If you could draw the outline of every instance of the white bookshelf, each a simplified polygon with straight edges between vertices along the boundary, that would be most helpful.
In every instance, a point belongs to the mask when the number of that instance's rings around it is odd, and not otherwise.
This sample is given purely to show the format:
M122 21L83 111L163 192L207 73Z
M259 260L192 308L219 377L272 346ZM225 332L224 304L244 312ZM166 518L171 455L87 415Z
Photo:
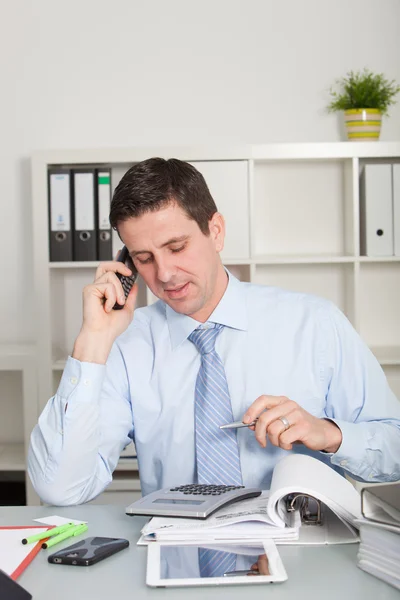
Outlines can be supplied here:
M106 166L112 168L112 188L116 186L123 174L134 163L153 156L174 157L189 161L202 171L219 208L226 218L227 226L226 246L222 256L224 264L240 279L262 284L278 285L290 289L317 294L334 301L347 316L371 348L384 368L395 392L400 396L400 257L375 258L360 256L359 213L359 173L364 162L400 161L400 143L345 143L282 144L253 145L221 148L209 147L158 147L44 151L35 153L32 158L32 177L34 276L36 287L36 299L39 408L43 407L55 390L81 322L81 290L94 276L98 262L68 262L50 263L48 240L47 172L49 165L81 166L85 165ZM155 300L142 282L137 305L144 306ZM137 464L120 461L117 472L132 475L137 471ZM123 246L114 235L114 250Z
M36 346L32 344L2 343L0 347L0 372L15 375L20 381L22 406L17 402L17 398L3 398L3 402L8 405L2 407L2 425L0 437L0 472L6 474L10 472L25 472L26 498L27 504L33 504L39 501L34 491L26 472L26 459L30 434L37 420L38 412ZM8 431L7 422L10 413L14 414L18 423L16 432L14 428Z

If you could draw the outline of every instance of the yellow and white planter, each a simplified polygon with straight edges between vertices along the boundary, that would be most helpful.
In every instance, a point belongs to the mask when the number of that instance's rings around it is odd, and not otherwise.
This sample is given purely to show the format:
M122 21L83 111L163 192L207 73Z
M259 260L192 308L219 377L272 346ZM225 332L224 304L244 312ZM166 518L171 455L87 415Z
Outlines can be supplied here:
M378 109L349 109L344 112L347 135L349 141L377 141L380 135L382 115Z

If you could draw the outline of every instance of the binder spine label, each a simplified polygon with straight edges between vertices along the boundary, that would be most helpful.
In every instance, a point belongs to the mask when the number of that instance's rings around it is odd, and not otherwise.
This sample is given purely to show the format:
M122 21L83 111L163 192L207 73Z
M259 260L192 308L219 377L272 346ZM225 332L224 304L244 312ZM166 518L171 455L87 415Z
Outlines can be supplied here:
M51 231L70 231L71 227L70 206L70 174L52 174L50 175L51 219Z
M107 172L98 172L98 226L99 230L109 230L110 228L109 216L110 208L110 188L111 184L110 179L110 174Z
M75 187L75 231L90 230L94 230L94 198L93 175L92 173L75 173L75 177L74 181Z

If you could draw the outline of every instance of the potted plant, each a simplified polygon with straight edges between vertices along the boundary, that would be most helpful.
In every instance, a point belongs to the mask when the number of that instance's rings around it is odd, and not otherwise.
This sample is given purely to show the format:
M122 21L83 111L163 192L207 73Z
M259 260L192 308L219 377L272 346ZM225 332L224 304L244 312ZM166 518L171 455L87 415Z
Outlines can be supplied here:
M336 87L331 88L330 93L332 100L328 106L328 112L344 111L345 123L347 132L347 136L350 141L375 141L379 139L382 116L387 115L389 106L395 103L395 97L400 89L394 80L390 81L382 74L375 74L366 68L361 71L350 71L336 82Z

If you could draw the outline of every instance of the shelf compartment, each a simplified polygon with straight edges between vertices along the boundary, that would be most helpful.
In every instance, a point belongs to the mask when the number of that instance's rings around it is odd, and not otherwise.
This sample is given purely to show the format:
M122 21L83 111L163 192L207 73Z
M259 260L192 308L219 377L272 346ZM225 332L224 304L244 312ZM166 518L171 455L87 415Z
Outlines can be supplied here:
M359 294L360 298L359 313L359 328L360 334L366 343L372 348L398 348L400 337L400 262L362 262L360 266Z
M255 271L255 283L274 286L288 290L315 295L333 301L353 322L354 316L354 268L352 264L335 264L277 265L257 265Z
M254 206L252 256L272 255L311 255L330 254L334 256L352 256L354 252L353 201L353 178L352 161L347 160L313 161L275 161L256 163L254 167Z
M26 465L25 451L23 443L2 443L0 446L0 471L25 471Z

